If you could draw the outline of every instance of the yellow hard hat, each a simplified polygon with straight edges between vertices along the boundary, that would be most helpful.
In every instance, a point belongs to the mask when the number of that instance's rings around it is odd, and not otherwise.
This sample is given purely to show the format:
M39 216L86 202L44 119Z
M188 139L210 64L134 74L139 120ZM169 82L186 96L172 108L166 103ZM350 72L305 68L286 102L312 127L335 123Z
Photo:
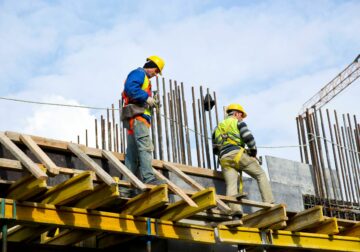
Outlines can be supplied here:
M243 113L243 118L247 117L247 113L246 113L241 105L237 104L233 103L235 104L230 104L226 109L226 113L229 113L229 111L238 111Z
M164 67L165 63L163 59L158 56L157 56L153 55L155 56L150 56L146 59L147 61L150 60L155 63L158 68L160 72L160 75L162 75L162 71Z

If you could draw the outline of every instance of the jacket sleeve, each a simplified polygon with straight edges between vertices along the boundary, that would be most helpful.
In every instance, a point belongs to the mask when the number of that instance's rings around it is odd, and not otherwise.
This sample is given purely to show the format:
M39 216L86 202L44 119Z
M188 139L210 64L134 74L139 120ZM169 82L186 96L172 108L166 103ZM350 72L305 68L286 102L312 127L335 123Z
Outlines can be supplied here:
M256 145L254 137L251 132L248 128L245 122L238 122L238 128L240 132L240 136L243 140L246 145L247 145L249 149L256 149Z
M141 87L144 81L145 76L144 72L138 69L131 71L127 78L124 86L125 86L124 90L126 94L132 102L141 103L145 103L148 97L148 95L145 91L141 89Z

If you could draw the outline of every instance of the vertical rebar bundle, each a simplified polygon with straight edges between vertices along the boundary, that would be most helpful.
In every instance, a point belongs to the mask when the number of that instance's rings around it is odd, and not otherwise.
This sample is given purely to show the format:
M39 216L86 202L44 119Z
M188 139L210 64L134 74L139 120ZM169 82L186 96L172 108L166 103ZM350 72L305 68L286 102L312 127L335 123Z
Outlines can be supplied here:
M197 91L194 87L190 87L183 83L172 80L165 81L165 78L160 79L156 78L153 82L153 93L160 102L160 106L153 109L150 132L154 146L153 158L176 163L180 163L191 166L194 165L205 168L212 169L216 169L216 158L212 152L212 148L211 137L213 128L219 123L218 105L216 99L216 92L212 93L216 105L208 111L203 108L211 104L204 104L204 95L211 95L208 87L205 94L201 85ZM122 100L119 100L117 109L113 103L110 108L106 110L106 114L101 115L99 119L95 119L95 130L94 134L95 140L95 147L123 153L126 152L126 130L121 120ZM88 142L88 136L84 139Z
M300 115L296 118L301 159L304 162L311 165L314 183L316 204L321 204L328 209L328 216L340 215L339 211L331 209L338 209L342 207L357 208L360 206L360 144L359 126L355 114L353 118L348 114L344 114L339 117L336 110L333 111L333 117L327 108L326 111L326 125L321 109L319 109L310 114L308 110L304 115Z

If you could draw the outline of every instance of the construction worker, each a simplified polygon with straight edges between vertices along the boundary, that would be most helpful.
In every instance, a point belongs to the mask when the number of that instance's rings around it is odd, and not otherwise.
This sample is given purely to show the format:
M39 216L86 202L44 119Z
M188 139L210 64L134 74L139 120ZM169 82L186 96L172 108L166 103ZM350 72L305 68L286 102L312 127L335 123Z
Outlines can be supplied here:
M240 178L240 189L238 185L239 175L243 171L249 175L257 181L262 199L264 202L273 203L274 200L270 184L267 179L266 175L256 159L257 151L255 140L252 134L243 120L247 115L242 106L238 104L231 104L226 108L227 117L214 129L212 137L214 149L214 153L218 155L226 184L226 195L233 196L237 195L242 192L242 186L241 175ZM242 217L242 209L240 204L230 204L229 205L233 212L234 219L238 219ZM245 144L248 148L245 152Z
M140 67L130 72L124 84L124 90L122 94L124 105L122 111L122 119L127 130L127 146L125 158L125 165L136 175L140 175L140 179L145 183L158 185L166 182L164 181L156 179L152 167L152 155L153 147L149 130L151 122L151 110L158 105L158 101L152 96L151 84L150 79L158 74L161 74L165 64L164 60L157 56L151 56L146 59L146 62L142 68ZM132 197L134 190L122 190L124 196Z

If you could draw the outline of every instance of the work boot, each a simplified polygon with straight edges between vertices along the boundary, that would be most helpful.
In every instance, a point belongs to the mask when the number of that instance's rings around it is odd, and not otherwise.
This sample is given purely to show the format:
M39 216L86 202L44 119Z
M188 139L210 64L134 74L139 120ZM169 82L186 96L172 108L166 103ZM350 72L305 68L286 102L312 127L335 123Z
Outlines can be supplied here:
M243 212L241 211L235 211L232 215L232 219L235 220L240 220L242 217L243 216Z
M164 180L160 179L156 179L152 180L148 182L147 183L147 184L158 185L166 184L168 183Z
M135 190L130 188L120 188L119 193L120 191L120 196L126 198L131 198L135 196L136 194Z

